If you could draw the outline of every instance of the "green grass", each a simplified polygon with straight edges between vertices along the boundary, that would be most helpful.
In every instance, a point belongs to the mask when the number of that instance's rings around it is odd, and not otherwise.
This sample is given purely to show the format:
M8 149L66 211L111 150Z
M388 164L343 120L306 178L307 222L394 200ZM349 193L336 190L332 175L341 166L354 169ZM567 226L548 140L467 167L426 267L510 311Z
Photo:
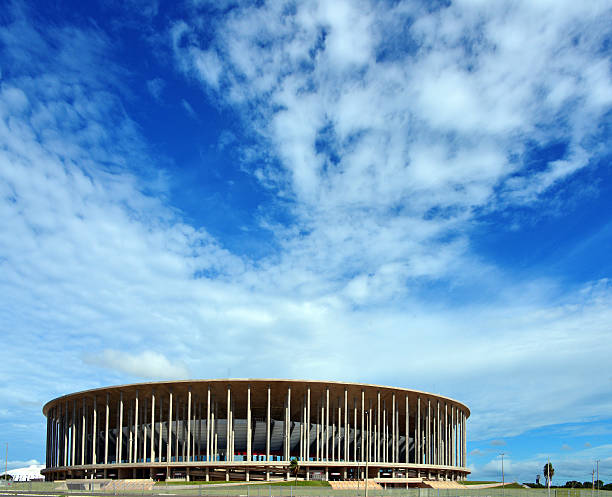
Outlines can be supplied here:
M262 482L261 485L289 486L301 486L322 487L330 487L329 482L325 481L312 480L308 481L302 481L288 480L290 481L270 482Z
M214 481L173 481L169 482L161 481L155 483L155 486L162 486L183 485L199 485L218 484L233 483L219 480Z
M459 483L463 484L464 485L476 485L501 483L502 482L492 481L460 481ZM524 487L520 484L516 482L505 484L503 488L509 489L524 489ZM502 488L500 484L500 488Z
M270 485L275 486L298 486L321 487L330 487L329 483L325 481L300 481L290 480L288 481L282 481L260 482L255 483L253 482L249 483L250 486ZM191 485L227 484L228 483L245 483L247 482L235 481L216 480L214 481L188 481L156 482L155 486Z

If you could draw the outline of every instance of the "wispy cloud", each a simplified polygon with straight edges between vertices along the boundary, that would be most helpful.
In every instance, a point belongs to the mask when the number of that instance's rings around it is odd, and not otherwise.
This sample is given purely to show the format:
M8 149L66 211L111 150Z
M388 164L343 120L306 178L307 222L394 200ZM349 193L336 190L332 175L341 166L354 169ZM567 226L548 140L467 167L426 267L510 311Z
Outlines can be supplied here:
M190 376L188 369L180 359L174 358L170 360L163 354L147 350L131 353L124 351L107 349L96 355L86 355L85 362L133 377L160 379L188 379Z
M160 78L154 78L146 82L147 89L152 96L156 100L160 100L163 91L165 86L164 80Z
M272 199L269 212L254 207L257 229L273 234L274 249L264 256L232 252L219 236L188 221L172 202L161 159L124 104L131 96L124 86L121 65L112 62L112 39L94 25L47 27L44 34L16 7L11 20L0 28L3 69L0 89L0 319L6 358L0 366L0 392L10 413L0 412L1 424L23 419L44 430L39 410L23 403L29 401L40 405L53 396L103 384L143 378L218 377L228 370L237 375L349 379L421 388L457 397L473 408L469 426L471 440L508 437L539 426L608 416L612 408L612 382L592 382L609 361L612 288L606 277L568 288L553 278L518 278L511 269L477 253L471 237L482 216L520 205L538 217L540 202L610 151L598 140L610 106L609 54L602 48L608 29L605 3L498 3L495 7L463 1L429 11L419 4L300 3L293 10L275 5L241 6L205 23L195 6L185 19L172 19L169 30L174 67L189 84L200 83L203 97L240 118L241 170L252 180L244 189L260 188ZM527 159L531 149L564 142L565 154L536 167ZM170 88L149 75L139 85L159 101ZM240 147L237 130L226 131L211 148ZM194 95L180 95L178 112L197 115ZM533 471L540 461L527 461L520 471Z

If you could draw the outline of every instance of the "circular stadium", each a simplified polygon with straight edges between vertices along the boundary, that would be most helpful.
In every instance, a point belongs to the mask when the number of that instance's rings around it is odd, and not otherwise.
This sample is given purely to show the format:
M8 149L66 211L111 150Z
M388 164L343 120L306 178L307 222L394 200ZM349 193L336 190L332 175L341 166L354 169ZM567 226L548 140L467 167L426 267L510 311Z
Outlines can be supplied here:
M217 379L143 383L95 389L62 396L47 403L42 410L47 420L46 467L42 472L48 481L71 479L117 479L263 481L293 478L304 480L360 480L366 478L405 485L431 480L462 481L469 472L466 466L466 422L470 412L467 406L453 399L420 391L376 385L322 381L258 379Z

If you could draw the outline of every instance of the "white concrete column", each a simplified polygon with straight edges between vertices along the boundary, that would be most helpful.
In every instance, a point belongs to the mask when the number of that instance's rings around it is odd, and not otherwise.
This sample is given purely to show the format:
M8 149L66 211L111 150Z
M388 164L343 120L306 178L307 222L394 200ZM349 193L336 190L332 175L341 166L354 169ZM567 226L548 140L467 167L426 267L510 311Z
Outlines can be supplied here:
M148 408L147 407L146 399L145 397L142 407L142 411L143 440L143 447L142 454L143 462L147 463L147 438L148 440L147 433L147 412Z
M51 443L53 436L52 431L54 428L54 421L51 415L51 409L47 413L47 419L46 442L46 461L45 465L47 468L51 467L55 467L52 455L54 449L51 447ZM60 407L60 413L59 415L61 420L61 404ZM58 455L57 459L59 462L60 458Z
M331 457L331 461L335 461L335 440L336 436L335 431L335 416L336 416L334 408L332 407L331 431L331 449L330 453Z
M150 457L151 463L155 463L155 392L152 392L151 401L151 423L150 446Z
M45 467L47 468L52 467L51 448L50 449L51 435L51 430L52 428L50 412L49 410L46 415L47 416L46 439L46 452Z
M456 410L456 433L457 445L456 454L457 466L462 467L461 453L462 439L461 440L462 435L461 430L461 411L458 407Z
M341 399L342 398L338 397L338 402L337 425L337 456L336 460L339 461L341 460L341 438L342 414Z
M230 433L231 445L230 460L233 461L235 453L235 402L233 396L232 396L230 416L231 420L230 427Z
M206 438L206 461L210 463L211 457L211 435L212 431L211 422L211 389L209 384L207 391L207 403ZM208 470L207 473L208 476Z
M93 465L97 465L97 456L96 452L97 446L97 400L95 395L93 400L92 427L92 455L91 460Z
M357 401L355 397L353 397L354 404L354 408L353 409L354 414L353 433L354 431L353 440L353 462L357 462Z
M395 435L396 431L396 405L395 392L392 395L392 441L391 439L392 455L391 462L396 464L396 459L395 457L396 453L395 446L396 439Z
M61 424L60 420L61 418L61 406L58 413L58 408L57 407L50 410L47 414L47 443L46 450L47 456L46 467L55 467L59 466L59 438L60 440L59 432L59 428Z
M109 426L109 419L110 407L109 392L106 396L105 415L105 426L104 449L104 464L107 465L108 463L108 458Z
M203 421L202 410L202 402L198 396L198 407L197 424L198 428L197 441L197 457L201 459L195 459L198 460L202 460L202 449L201 445L202 437L202 425Z
M134 422L133 428L134 432L134 453L132 458L133 462L138 463L139 448L138 443L138 439L139 425L138 421L139 417L139 393L136 389L134 404L134 418L133 422Z
M409 410L409 398L407 394L405 397L405 463L409 463L409 444L410 433Z
M458 466L463 467L462 454L462 413L460 409L458 409L457 412L457 416L458 438Z
M375 458L377 462L381 462L381 396L380 391L377 391L377 405L376 414L377 418L376 423L376 445Z
M81 458L80 464L83 465L85 464L85 449L86 427L86 400L87 399L83 398L81 418L81 454L80 460Z
M171 464L172 460L172 428L173 406L173 393L171 390L169 393L169 402L168 425L168 432L166 454L166 462Z
M382 441L382 448L381 461L386 463L388 460L388 451L387 428L387 419L386 400L383 400L382 407L382 431L381 435Z
M325 458L325 402L325 398L323 394L320 403L320 416L321 420L320 425L320 453L319 460L324 462Z
M70 441L71 443L71 466L75 466L75 452L76 420L76 398L73 402L73 412L71 421L72 425Z
M365 428L364 424L365 406L365 394L363 389L361 392L361 427L360 425L361 431L361 461L365 463Z
M416 448L418 452L418 456L415 461L419 464L422 463L422 457L421 442L422 438L421 433L421 399L419 395L417 398L417 412L416 433L417 437L416 444Z
M287 450L286 461L289 461L291 456L290 452L291 450L291 444L290 440L291 434L291 387L288 387L287 398Z
M217 424L218 424L218 402L213 402L214 408L211 413L211 445L212 459L216 461L218 458L218 431L217 433L218 428Z
M68 445L69 441L68 432L68 402L66 401L63 412L63 436L64 440L63 459L63 465L64 467L68 466L69 454L68 455L69 449ZM108 393L107 395L107 411L108 409ZM105 437L108 438L108 432ZM108 428L108 422L107 425Z
M162 445L163 435L163 408L162 406L163 398L164 397L160 396L159 403L159 411L158 434L158 452L157 459L161 464L163 457L163 449Z
M367 429L367 461L372 462L373 460L373 422L374 424L373 418L373 414L372 399L368 399L368 405L369 403L367 419L366 423Z
M463 449L465 440L464 433L464 414L462 410L459 410L459 435L460 433L459 442L459 464L462 468L465 465Z
M459 409L459 430L460 434L459 445L459 450L460 460L459 458L460 466L463 467L464 465L464 456L463 452L464 440L464 434L463 415L463 411Z
M64 436L63 431L64 425L63 420L64 416L61 403L56 408L57 417L56 422L57 428L56 436L57 438L56 443L56 447L55 466L58 467L63 466L63 452L64 442L63 444Z
M457 407L455 407L455 424L454 428L455 432L455 466L461 466L459 449L460 445L460 441L459 418L459 411Z
M60 404L54 408L53 426L54 432L54 440L53 467L58 467L61 465L60 460L61 460L62 422L61 404Z
M326 387L325 408L325 424L324 439L325 449L324 453L325 457L325 461L329 461L329 387Z
M463 413L463 467L467 467L467 417L464 411Z
M456 467L457 463L457 442L455 438L456 434L455 427L455 406L451 406L451 464Z
M226 423L226 449L225 460L229 462L230 442L231 444L230 436L231 414L231 388L229 384L227 387L227 396L226 402L227 400L226 418L227 422Z
M53 438L54 422L52 414L53 410L52 409L47 412L47 434L46 457L46 468L54 467L53 460L53 453L54 449L53 444Z
M57 456L58 438L58 429L59 423L57 422L58 414L57 406L49 411L48 416L48 422L50 420L49 426L50 430L50 436L49 445L46 450L50 453L50 467L56 467L58 458Z
M187 419L186 417L187 425L187 462L191 462L192 441L191 438L191 427L192 423L191 419L192 405L192 393L191 388L188 389L187 412Z
M315 461L320 461L320 418L321 408L320 410L318 403L316 409L317 410L316 423L316 436L315 457Z
M119 419L118 452L118 457L117 462L121 464L122 458L122 451L123 433L122 429L123 425L123 392L120 392L119 411Z
M300 412L300 432L299 451L299 455L298 460L304 460L305 442L305 399L303 398L302 402L302 406Z
M66 466L66 459L65 448L67 443L65 430L66 426L67 409L58 404L58 406L48 411L47 416L48 425L47 428L47 455L48 459L46 467L55 467ZM52 477L57 479L57 476Z
M303 453L305 445L304 440L304 402L302 402L302 406L300 410L299 429L298 457L297 458L298 462L303 460Z
M307 389L307 406L306 410L307 414L306 419L307 426L306 435L306 460L309 461L310 459L310 443L311 445L310 439L311 421L310 417L311 403L311 391L310 386ZM307 472L306 474L308 480L309 478L309 470L307 467Z
M266 419L266 452L265 459L267 463L270 461L270 447L271 425L271 388L269 384L267 386L267 396ZM266 481L268 481L270 477L269 470L269 463L266 466Z
M348 391L346 387L344 390L344 461L349 461L349 439L348 416Z
M444 404L444 461L444 465L449 465L449 442L448 444L449 439L448 434L449 434L448 429L448 404L446 401Z
M426 435L427 439L426 443L427 449L427 464L433 464L432 457L432 425L431 404L431 400L432 399L428 398L427 403L427 428Z
M271 426L271 388L269 384L267 387L267 402L266 425L266 461L270 461L270 448ZM268 478L270 473L267 472Z
M400 403L398 398L398 401L396 405L396 424L395 447L395 452L396 450L395 461L397 463L399 463L400 433L399 413L400 409Z
M437 415L436 413L436 441L437 445L436 456L436 464L441 465L441 443L440 428L441 424L440 411L440 403L438 399L436 402Z
M128 436L129 437L128 442L128 462L131 463L133 462L133 431L134 433L133 424L133 405L130 400L130 405L128 415L128 427L129 431Z
M252 424L251 417L251 385L249 384L247 388L247 430L246 434L247 438L246 443L247 454L246 458L248 462L252 460L252 429L251 422Z

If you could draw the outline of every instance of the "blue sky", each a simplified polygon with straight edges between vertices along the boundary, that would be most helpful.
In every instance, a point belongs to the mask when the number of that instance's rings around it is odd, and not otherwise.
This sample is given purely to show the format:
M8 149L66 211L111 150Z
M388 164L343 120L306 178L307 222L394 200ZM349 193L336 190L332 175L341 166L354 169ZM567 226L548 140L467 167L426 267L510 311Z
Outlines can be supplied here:
M531 482L550 456L559 479L589 480L594 459L600 459L601 479L612 481L612 261L612 175L610 170L612 98L610 3L605 1L309 2L131 2L4 2L0 14L0 325L2 336L0 433L9 446L9 465L44 459L43 402L66 392L124 382L171 378L278 377L362 381L433 391L456 398L470 406L468 459L475 479L498 478L502 451L508 478Z

